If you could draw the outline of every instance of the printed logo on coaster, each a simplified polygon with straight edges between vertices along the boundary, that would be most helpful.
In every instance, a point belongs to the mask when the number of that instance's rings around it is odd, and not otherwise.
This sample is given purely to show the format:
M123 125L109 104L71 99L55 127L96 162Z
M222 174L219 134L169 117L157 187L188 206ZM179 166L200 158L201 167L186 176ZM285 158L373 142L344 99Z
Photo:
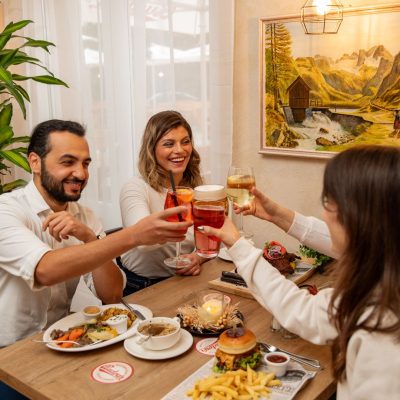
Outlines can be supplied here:
M95 368L92 372L92 378L98 382L107 384L112 383L118 383L126 380L133 374L133 370L132 366L124 362L114 361L116 362L111 362L102 364Z
M214 356L217 348L217 343L218 339L216 338L207 338L199 341L196 345L196 350L200 353L210 356Z

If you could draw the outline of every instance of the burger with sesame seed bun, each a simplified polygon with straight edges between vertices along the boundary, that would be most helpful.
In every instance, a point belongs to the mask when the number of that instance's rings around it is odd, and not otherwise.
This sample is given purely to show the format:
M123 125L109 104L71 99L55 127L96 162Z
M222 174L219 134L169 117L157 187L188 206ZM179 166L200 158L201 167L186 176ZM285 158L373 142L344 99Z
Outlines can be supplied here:
M247 369L247 365L253 369L257 367L260 362L262 357L257 342L256 337L252 331L243 327L226 329L219 337L218 342L218 347L215 355L217 362L214 368L215 372L224 372L230 370Z

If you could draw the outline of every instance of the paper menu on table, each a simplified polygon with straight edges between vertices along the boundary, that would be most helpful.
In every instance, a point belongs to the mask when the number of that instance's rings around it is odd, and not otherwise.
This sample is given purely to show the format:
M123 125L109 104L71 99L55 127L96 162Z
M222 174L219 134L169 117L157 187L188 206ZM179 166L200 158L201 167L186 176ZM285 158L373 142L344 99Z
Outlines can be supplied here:
M268 388L272 390L268 398L264 397L260 397L260 400L266 399L271 400L292 400L296 394L307 381L315 376L316 372L307 371L297 362L289 361L287 372L284 377L278 378L283 382L281 386ZM212 374L212 368L215 362L214 358L207 362L201 367L177 386L164 396L161 400L175 400L190 399L186 394L186 392L193 388L197 380L205 378ZM256 370L267 371L267 367L263 365Z

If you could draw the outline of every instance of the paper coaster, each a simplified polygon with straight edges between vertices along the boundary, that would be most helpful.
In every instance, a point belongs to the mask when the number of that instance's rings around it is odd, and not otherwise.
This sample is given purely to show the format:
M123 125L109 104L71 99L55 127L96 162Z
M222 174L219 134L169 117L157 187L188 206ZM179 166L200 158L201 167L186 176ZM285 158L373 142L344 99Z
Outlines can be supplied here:
M116 362L111 362L102 364L97 367L93 370L91 375L93 379L101 383L109 384L110 383L118 383L124 381L130 377L133 373L133 367L125 362L114 361Z
M196 345L196 350L200 353L204 354L208 356L214 356L217 348L217 343L218 339L216 338L207 338L199 341Z

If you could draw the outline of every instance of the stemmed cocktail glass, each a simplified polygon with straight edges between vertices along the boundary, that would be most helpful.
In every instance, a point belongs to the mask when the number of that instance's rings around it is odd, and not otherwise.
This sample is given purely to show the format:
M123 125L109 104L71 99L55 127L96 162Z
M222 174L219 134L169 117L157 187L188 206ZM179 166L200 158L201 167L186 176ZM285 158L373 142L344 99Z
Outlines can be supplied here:
M192 209L193 189L188 187L180 186L176 186L178 187L168 189L164 207L164 209L171 208L178 206L185 205L187 208L187 212L184 214L178 214L170 216L166 220L170 222L188 221L192 221ZM181 249L181 243L177 241L176 246L176 256L165 259L164 262L167 266L178 269L187 267L191 262L191 260L180 255Z
M229 169L227 181L227 195L230 200L234 203L241 207L251 202L254 196L251 194L250 190L255 184L255 179L254 172L252 167L241 167L231 166ZM245 232L244 233L243 224L243 216L241 212L239 218L239 231L242 236L250 238L253 235Z

